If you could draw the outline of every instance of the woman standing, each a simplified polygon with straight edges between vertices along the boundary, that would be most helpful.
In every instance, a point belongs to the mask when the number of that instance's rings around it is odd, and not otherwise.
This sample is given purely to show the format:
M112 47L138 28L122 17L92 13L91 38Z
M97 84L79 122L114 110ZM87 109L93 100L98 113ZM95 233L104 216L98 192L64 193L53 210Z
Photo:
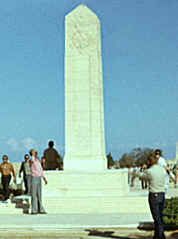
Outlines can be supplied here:
M25 194L26 194L30 195L31 191L31 174L30 170L29 155L27 154L26 153L24 157L25 161L22 162L21 165L19 173L19 177L21 177L21 173L23 172L23 179L25 187Z

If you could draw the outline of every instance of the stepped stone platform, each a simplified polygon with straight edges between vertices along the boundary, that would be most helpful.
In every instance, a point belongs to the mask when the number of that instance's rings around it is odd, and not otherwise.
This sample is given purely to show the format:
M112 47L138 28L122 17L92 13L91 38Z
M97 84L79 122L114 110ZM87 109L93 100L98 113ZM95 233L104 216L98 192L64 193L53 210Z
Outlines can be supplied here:
M4 203L0 202L0 214L22 214L22 210L16 208L16 204L12 204L11 202L7 203Z
M140 194L133 192L129 192L129 189L127 181L127 170L108 170L104 172L92 172L84 173L78 172L78 173L59 171L45 171L45 175L48 181L48 185L43 185L42 189L43 203L45 210L50 214L91 214L114 213L119 213L123 214L128 212L132 214L137 213L149 213L149 209L147 201L147 195ZM30 213L31 197L24 195L13 198L13 204L4 205L0 206L0 213L15 214Z
M46 178L48 179L48 185L43 185L43 204L47 213L56 215L63 214L89 214L96 214L100 215L105 214L119 214L124 215L128 214L132 216L136 214L148 215L151 219L147 196L149 191L141 189L140 181L136 180L134 187L129 189L123 185L120 185L123 178L122 174L119 176L118 170L112 170L108 172L108 186L103 188L102 184L105 182L106 174L104 173L98 177L93 173L89 173L89 178L84 180L84 173L81 178L81 174L75 175L69 172L65 173L60 171L45 171ZM31 212L30 208L31 200L30 196L22 195L13 198L12 202L7 204L0 202L0 214L27 214ZM171 182L166 197L167 198L178 196L178 191ZM98 180L98 186L92 189L92 180L94 178ZM88 191L82 186L82 182L88 184ZM112 184L112 177L118 180L116 184ZM122 189L122 193L118 191ZM95 185L95 181L93 181Z
M45 175L48 181L48 185L43 185L43 203L46 210L50 213L103 213L115 212L117 205L123 201L124 201L124 197L120 197L129 194L129 189L127 181L127 170L105 170L107 171L87 172L83 172L79 171L74 173L69 171L45 171Z
M109 197L104 199L100 198L96 198L98 199L92 198L82 198L66 199L60 200L60 199L52 201L53 200L44 200L43 203L45 210L49 213L55 214L62 213L68 214L72 213L89 214L96 213L100 214L105 213L120 213L124 214L129 212L130 214L141 213L149 213L149 208L146 197L125 197L113 198Z

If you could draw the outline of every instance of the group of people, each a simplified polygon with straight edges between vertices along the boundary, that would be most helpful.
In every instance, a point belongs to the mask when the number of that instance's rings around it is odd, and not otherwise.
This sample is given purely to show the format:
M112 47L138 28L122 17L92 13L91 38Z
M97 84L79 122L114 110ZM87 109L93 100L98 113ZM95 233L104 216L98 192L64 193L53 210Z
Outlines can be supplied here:
M165 193L167 193L168 185L170 177L174 180L175 184L178 178L178 174L177 173L175 177L172 173L171 170L167 165L165 160L162 156L162 152L160 149L156 149L148 158L146 162L146 170L141 171L137 171L135 170L132 175L132 178L138 177L143 180L146 180L149 186L149 191L148 200L150 208L151 213L153 218L155 227L154 228L154 235L153 239L164 239L166 238L164 232L162 213L164 208L165 197Z
M43 170L57 170L55 169L63 170L63 163L59 154L55 148L53 148L54 144L54 142L49 140L48 147L44 152L42 157L41 158L41 166ZM19 172L19 177L21 177L22 172L23 174L23 178L25 189L25 194L31 195L30 189L31 181L30 161L30 158L28 154L25 154L24 159L24 160L21 164L21 166Z
M44 150L44 155L41 161L38 157L38 152L34 149L30 149L29 154L25 154L24 160L21 164L19 172L19 178L23 172L23 179L25 187L25 194L31 196L31 214L46 214L42 204L42 199L41 190L42 192L41 183L41 179L43 179L45 184L48 183L44 175L43 170L55 170L61 168L62 163L61 158L57 151L53 148L54 144L53 140L48 142L48 149ZM8 202L10 194L9 186L12 175L14 183L16 183L16 174L13 166L8 160L8 156L3 154L2 161L4 161L0 164L1 182L3 189L3 202Z
M164 168L165 168L166 172L167 172L165 180L165 192L166 194L168 190L168 186L170 181L174 182L174 186L175 188L177 187L178 177L178 165L176 164L172 167L168 164L167 164L165 159L164 159L162 155L162 151L160 149L156 149L154 152L156 157L158 158L158 164ZM134 173L138 171L143 172L148 169L148 165L145 164L147 163L143 163L139 166L141 167L136 167L136 165L133 165L133 167L129 167L128 172L128 182L131 187L135 186L134 185L135 178ZM140 178L141 184L141 188L143 189L147 189L148 187L148 183L146 179L142 178Z

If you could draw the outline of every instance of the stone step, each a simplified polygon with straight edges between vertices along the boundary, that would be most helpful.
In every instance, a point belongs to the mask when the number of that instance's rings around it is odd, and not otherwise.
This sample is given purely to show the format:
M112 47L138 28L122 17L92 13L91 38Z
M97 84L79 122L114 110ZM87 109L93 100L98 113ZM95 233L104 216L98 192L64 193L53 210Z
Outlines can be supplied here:
M88 198L60 199L43 199L43 205L48 213L102 213L132 213L130 214L139 213L148 213L150 212L148 203L147 198L139 197L132 199L134 198L128 197L120 198Z
M99 189L97 190L94 189L90 190L78 189L80 190L74 190L74 189L66 191L61 189L61 191L53 191L49 193L43 191L43 193L45 198L66 198L68 199L73 198L71 199L76 198L80 195L82 197L97 197L104 198L108 196L113 197L119 197L120 195L117 190L107 190L100 191Z
M2 203L1 201L0 206L0 214L22 214L23 212L23 210L19 208L16 208L16 204L10 203L11 202L7 203Z
M56 214L61 213L59 214L80 213L84 214L97 213L122 213L120 214L128 213L132 214L137 213L150 213L148 203L146 197L134 197L134 199L131 197L127 197L113 198L109 197L105 198L93 198L91 197L89 198L67 198L59 199L43 198L43 205L46 211L51 214ZM4 203L0 203L0 214L19 214L26 213L30 212L30 205L26 203L20 203L21 199L17 199L20 201L17 203L10 203L6 204ZM30 204L30 199L29 202Z

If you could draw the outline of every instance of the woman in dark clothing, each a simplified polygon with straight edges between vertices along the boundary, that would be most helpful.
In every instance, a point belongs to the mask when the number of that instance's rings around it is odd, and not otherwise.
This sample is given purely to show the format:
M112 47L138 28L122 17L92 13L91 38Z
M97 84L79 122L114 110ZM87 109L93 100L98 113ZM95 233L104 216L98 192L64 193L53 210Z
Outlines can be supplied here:
M30 195L31 191L31 175L30 171L29 156L28 154L25 154L24 159L26 160L22 162L21 165L19 173L19 177L21 177L21 173L23 172L23 177L25 188L25 194L26 194Z

